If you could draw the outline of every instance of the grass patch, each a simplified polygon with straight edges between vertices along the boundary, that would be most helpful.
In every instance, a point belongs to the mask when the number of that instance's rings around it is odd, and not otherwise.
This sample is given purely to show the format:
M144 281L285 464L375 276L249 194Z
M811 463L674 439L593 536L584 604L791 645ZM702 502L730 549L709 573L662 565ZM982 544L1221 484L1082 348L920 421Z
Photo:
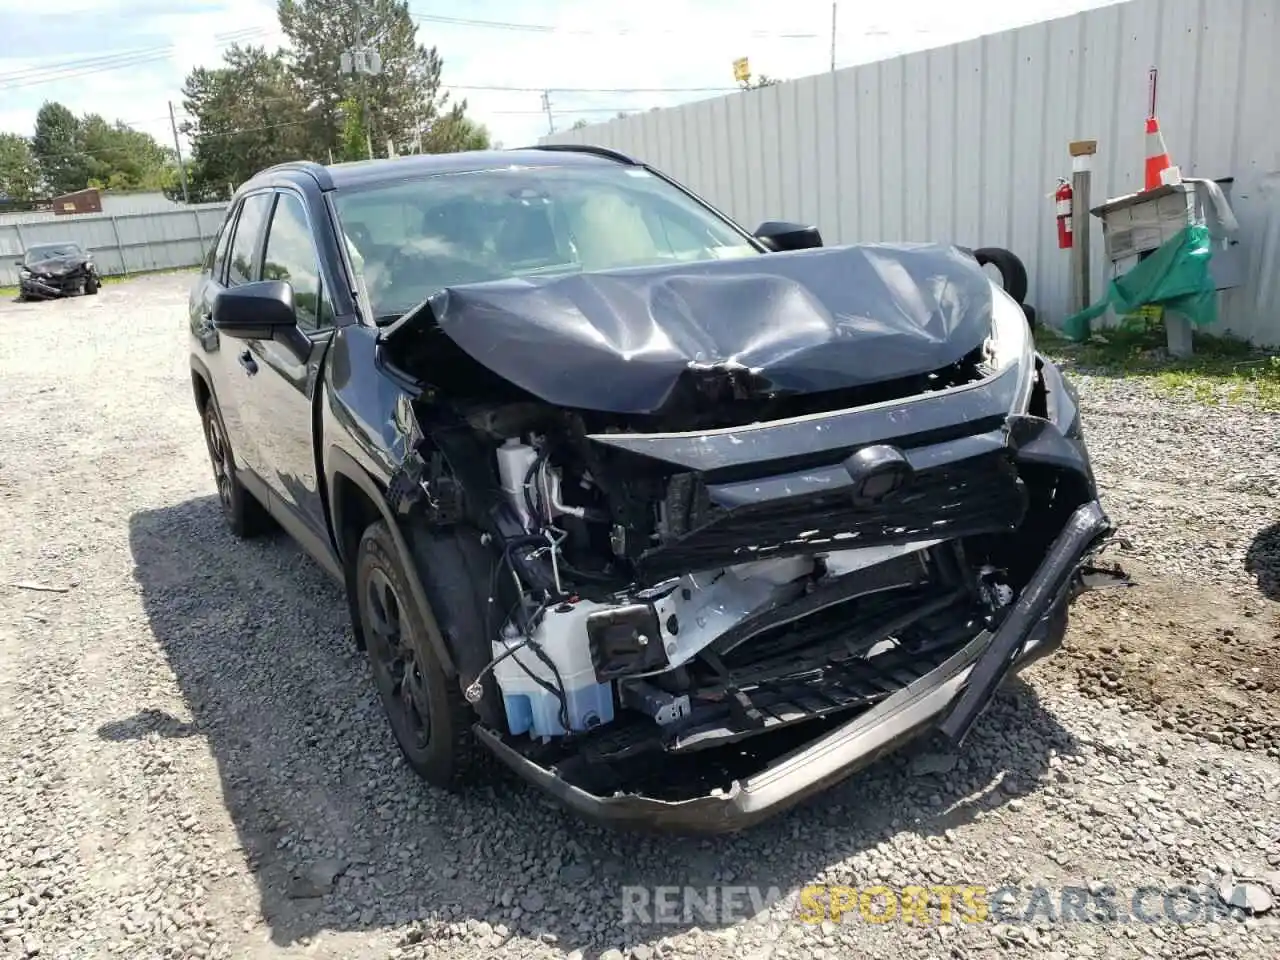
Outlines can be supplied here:
M166 268L116 275L106 275L101 278L102 286L121 283L144 276L156 276L160 275L194 273L198 270L198 266ZM16 284L12 286L0 286L0 299L12 299L18 296L19 288Z
M1263 351L1238 338L1193 332L1193 356L1182 360L1167 356L1165 331L1161 322L1155 322L1099 331L1084 343L1071 342L1046 327L1035 332L1039 350L1087 375L1148 379L1158 393L1207 404L1239 404L1280 411L1280 357L1273 351Z

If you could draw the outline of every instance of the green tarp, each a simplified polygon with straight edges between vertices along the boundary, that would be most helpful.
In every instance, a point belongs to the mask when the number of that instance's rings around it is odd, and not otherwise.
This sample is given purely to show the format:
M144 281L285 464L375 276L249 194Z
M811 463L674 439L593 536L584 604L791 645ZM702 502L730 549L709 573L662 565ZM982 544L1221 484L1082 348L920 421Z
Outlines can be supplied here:
M1188 227L1159 247L1125 274L1112 280L1105 295L1096 303L1063 321L1063 335L1079 342L1089 337L1091 321L1113 307L1118 315L1129 314L1146 305L1159 305L1184 315L1196 326L1213 324L1217 319L1217 295L1214 282L1209 273L1209 263L1212 255L1210 234L1206 225L1193 225Z

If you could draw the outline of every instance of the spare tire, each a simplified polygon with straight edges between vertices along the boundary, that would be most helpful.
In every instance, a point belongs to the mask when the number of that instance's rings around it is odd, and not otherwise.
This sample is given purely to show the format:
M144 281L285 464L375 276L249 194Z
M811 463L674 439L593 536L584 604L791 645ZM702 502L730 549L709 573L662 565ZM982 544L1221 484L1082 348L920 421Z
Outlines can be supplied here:
M996 267L1000 274L1003 288L1013 299L1020 303L1025 300L1028 290L1028 281L1026 269L1021 260L1010 251L1000 248L980 248L973 251L973 256L981 266L991 265Z
M1037 325L1037 321L1035 308L1031 305L1023 302L1021 306L1025 316L1029 328L1034 331Z

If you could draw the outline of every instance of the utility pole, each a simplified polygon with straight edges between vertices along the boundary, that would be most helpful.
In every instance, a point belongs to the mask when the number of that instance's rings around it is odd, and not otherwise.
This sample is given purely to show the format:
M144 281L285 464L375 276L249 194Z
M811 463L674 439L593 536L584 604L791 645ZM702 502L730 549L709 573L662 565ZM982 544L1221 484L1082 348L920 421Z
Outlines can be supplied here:
M1070 253L1070 267L1072 279L1072 308L1076 313L1086 308L1091 303L1090 282L1090 208L1091 174L1094 156L1097 150L1097 142L1093 140L1082 140L1069 143L1069 152L1072 158L1072 245Z
M180 144L172 101L168 101L168 108L171 127L178 163L184 203L189 203L188 187L184 161Z
M366 84L362 76L358 81L359 89L358 94L362 118L361 122L366 135L367 158L372 159L373 153ZM363 36L361 18L361 1L357 0L354 13L357 44L363 49ZM362 49L362 61L365 60Z
M553 116L551 108L551 104L549 98L549 91L544 90L542 97L542 104L547 116L548 122L548 131L550 135L555 133Z
M832 4L831 35L830 70L835 72L836 52L836 37L837 5L836 0L833 0Z
M367 157L373 158L372 138L370 125L366 77L380 74L382 66L381 58L376 49L370 49L363 36L361 17L361 4L358 0L354 5L354 43L352 47L342 52L340 56L340 71L345 74L353 74L356 78L356 91L361 113L361 120L366 136ZM373 39L372 43L378 43L379 38Z

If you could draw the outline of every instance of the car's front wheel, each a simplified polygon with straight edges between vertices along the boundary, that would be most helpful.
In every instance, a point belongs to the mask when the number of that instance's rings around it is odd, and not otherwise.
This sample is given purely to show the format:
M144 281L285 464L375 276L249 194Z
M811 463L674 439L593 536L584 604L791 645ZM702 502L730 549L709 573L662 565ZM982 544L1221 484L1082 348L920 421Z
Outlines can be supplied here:
M96 295L100 287L100 281L96 276L90 275L86 280L84 286L84 292L88 295Z
M228 525L235 536L246 539L255 536L270 528L270 518L265 508L242 485L236 475L234 454L215 400L211 397L205 402L202 412L203 428L221 509Z
M391 533L383 521L373 523L362 536L355 560L354 590L361 629L373 678L398 746L410 768L433 785L454 790L475 781L485 766L484 748L475 743L471 729L477 716L463 697L456 681L447 676L430 643L423 617L414 600Z

